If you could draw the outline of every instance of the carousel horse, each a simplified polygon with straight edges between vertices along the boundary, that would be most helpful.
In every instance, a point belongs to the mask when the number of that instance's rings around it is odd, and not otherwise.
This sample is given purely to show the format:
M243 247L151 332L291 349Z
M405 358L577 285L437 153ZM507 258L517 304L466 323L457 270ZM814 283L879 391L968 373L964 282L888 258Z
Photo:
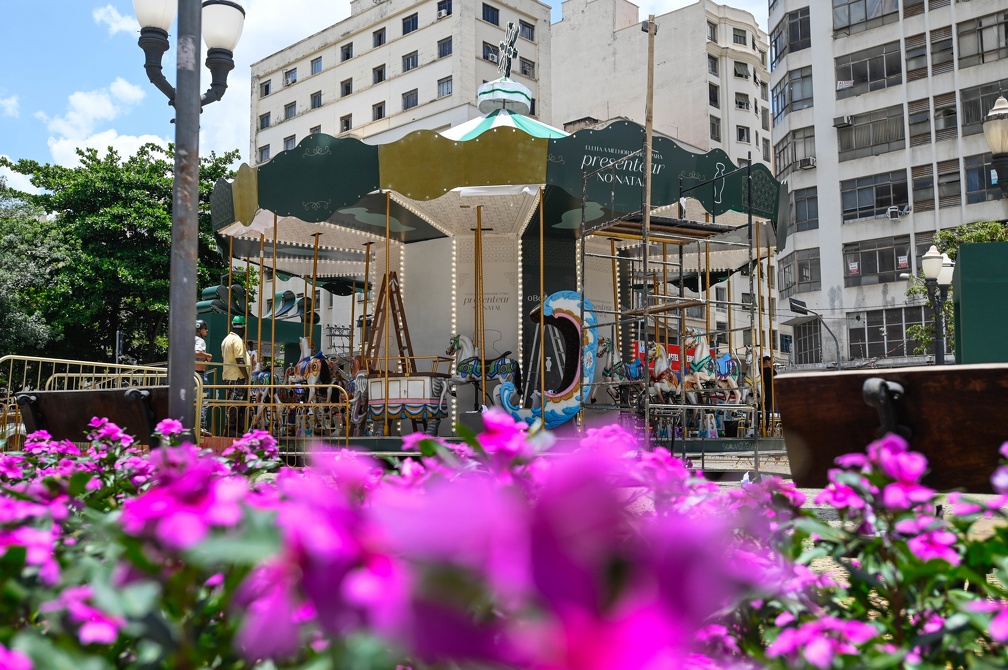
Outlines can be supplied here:
M365 368L357 371L350 385L351 396L348 420L350 428L349 432L350 436L359 437L364 435L369 412L368 399L368 377Z
M668 393L677 396L682 392L683 385L679 373L672 369L668 353L664 345L653 341L647 349L647 359L654 362L653 370L650 375L650 380L648 386L649 395L656 397L659 403L666 403Z
M726 401L738 403L742 401L742 394L738 386L738 380L740 373L740 366L738 360L729 352L719 357L711 355L707 336L692 327L687 329L685 341L686 348L693 348L694 352L689 365L691 373L695 375L700 387L713 385L726 391Z
M608 384L616 383L616 388L610 385L606 386L606 391L615 402L619 402L620 396L619 390L622 385L629 384L634 387L643 386L644 380L644 365L640 358L635 358L630 362L624 362L620 352L611 338L600 337L598 345L598 358L606 357L606 362L602 370L602 382ZM593 386L590 398L592 403L596 402L596 391L599 386Z
M332 420L332 402L344 402L347 391L345 382L348 381L342 371L322 352L312 353L308 338L299 337L301 357L295 368L295 375L302 379L304 384L308 389L308 395L304 402L309 405L309 415L315 415L313 404L321 404L316 419L320 427L331 432L337 427ZM340 396L334 398L334 393Z
M517 360L509 357L510 351L494 358L486 360L487 375L482 374L479 350L467 335L457 334L451 338L449 346L446 350L446 355L455 357L455 373L443 387L440 397L440 405L444 408L450 387L460 384L473 384L478 387L481 383L496 379L503 383L509 381L517 387L521 387L521 370ZM494 404L499 405L499 386L494 392Z

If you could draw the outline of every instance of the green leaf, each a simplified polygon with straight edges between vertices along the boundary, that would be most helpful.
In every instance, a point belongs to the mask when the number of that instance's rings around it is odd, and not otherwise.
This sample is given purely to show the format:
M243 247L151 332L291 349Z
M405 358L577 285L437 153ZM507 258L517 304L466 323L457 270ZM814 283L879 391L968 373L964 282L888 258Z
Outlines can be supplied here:
M213 536L201 542L186 553L194 564L204 567L223 565L255 565L275 555L281 546L279 529L273 525L266 526L251 522L245 533L235 535ZM249 515L254 518L258 515Z
M85 492L87 483L94 477L94 472L78 471L71 476L68 488L68 492L71 497L79 497Z
M0 577L4 580L13 578L15 579L20 576L25 564L27 551L26 547L14 545L9 547L0 560Z
M35 668L49 670L106 670L112 666L102 658L69 651L56 646L49 639L41 637L33 631L22 631L15 636L10 647L28 656L32 661Z
M837 543L844 543L850 538L849 533L841 529L832 527L828 524L809 518L800 518L793 522L794 527L810 535L814 535L824 540Z

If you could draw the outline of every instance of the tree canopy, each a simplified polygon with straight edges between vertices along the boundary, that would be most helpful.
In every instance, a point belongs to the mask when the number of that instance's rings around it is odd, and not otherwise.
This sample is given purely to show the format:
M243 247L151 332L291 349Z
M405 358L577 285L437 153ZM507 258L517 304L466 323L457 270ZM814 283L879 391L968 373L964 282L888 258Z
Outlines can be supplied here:
M114 354L116 331L124 332L126 360L150 362L166 359L174 149L147 143L133 155L123 158L113 149L102 155L93 149L79 149L80 164L73 168L27 160L11 161L0 156L0 164L28 177L40 194L9 192L10 201L30 214L16 218L20 222L34 218L40 229L37 234L68 251L65 261L46 269L43 263L27 263L44 285L30 294L15 288L13 294L21 304L32 304L37 333L10 344L2 353L20 353L86 360L110 360ZM237 150L220 156L215 153L201 159L200 173L199 260L198 286L215 283L226 269L226 261L214 238L210 216L209 199L215 180L232 175L230 167L238 158ZM18 263L9 257L23 252L5 245L0 252L0 268Z

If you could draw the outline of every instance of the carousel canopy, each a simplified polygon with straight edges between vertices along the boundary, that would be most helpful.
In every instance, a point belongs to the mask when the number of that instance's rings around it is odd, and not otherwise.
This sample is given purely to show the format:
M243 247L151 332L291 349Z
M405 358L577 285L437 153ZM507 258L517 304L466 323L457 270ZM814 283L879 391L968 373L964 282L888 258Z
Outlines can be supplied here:
M505 110L495 110L489 114L474 119L444 131L440 134L450 139L466 141L478 137L488 130L499 128L516 128L533 137L544 138L551 138L566 137L568 133L540 122L532 118Z

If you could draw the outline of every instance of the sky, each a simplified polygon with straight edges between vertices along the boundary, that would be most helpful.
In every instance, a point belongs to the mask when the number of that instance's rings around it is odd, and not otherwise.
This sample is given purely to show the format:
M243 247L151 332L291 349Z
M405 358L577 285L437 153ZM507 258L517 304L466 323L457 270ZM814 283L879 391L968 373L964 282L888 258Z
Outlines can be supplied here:
M137 44L139 30L131 0L3 0L4 20L0 29L0 62L7 64L0 78L0 156L71 166L77 164L76 147L93 147L103 151L110 146L127 156L147 141L166 144L174 138L173 114L164 95L148 82L143 66L144 56ZM247 13L243 33L235 52L236 67L228 77L228 90L223 99L206 107L201 116L200 155L238 149L244 162L248 160L250 113L250 64L349 16L350 0L240 0ZM697 0L644 0L638 4L642 21L651 13L658 15L691 4ZM766 31L768 0L728 0L724 3L751 12ZM174 83L174 33L170 31L171 48L162 61L168 81ZM33 190L24 178L0 167L0 173L14 188ZM552 22L561 20L560 0L546 0L552 7ZM200 87L205 90L210 74L204 67Z

